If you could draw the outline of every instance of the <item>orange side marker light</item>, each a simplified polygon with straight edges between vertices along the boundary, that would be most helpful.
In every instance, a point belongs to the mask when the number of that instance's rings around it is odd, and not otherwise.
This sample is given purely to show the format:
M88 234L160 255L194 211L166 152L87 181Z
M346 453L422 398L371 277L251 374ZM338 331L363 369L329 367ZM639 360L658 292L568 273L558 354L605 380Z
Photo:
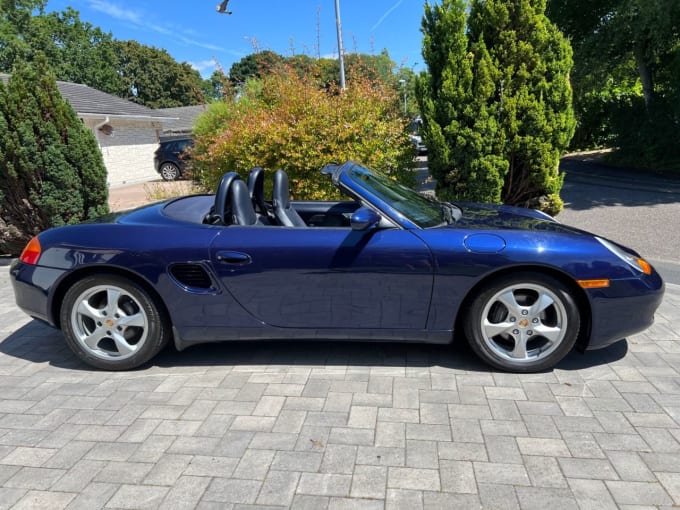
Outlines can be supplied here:
M606 288L610 286L610 279L590 279L588 280L577 280L577 282L581 287L585 289L602 288Z

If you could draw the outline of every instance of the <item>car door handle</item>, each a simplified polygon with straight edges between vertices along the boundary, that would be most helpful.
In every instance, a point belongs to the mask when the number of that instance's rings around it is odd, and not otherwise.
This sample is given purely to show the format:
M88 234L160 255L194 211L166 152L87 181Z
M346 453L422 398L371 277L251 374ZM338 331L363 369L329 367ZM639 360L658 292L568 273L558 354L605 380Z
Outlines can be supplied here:
M222 251L217 253L217 260L222 263L226 264L235 265L244 265L248 264L252 262L252 258L248 254L239 252L231 251Z

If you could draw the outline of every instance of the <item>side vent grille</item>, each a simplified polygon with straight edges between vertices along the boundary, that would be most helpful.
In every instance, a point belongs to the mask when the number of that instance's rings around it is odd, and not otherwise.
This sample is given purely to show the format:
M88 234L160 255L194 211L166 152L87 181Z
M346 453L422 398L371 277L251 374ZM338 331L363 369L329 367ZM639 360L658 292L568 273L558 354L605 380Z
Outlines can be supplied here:
M191 288L208 289L212 288L212 281L206 270L201 265L188 263L179 263L171 266L170 273L180 284Z

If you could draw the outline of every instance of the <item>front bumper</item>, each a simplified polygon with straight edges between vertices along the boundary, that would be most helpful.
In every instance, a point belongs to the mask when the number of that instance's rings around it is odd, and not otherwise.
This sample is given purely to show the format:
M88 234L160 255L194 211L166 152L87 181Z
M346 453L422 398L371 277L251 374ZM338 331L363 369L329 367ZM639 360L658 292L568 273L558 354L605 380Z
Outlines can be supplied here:
M663 298L665 287L663 281L658 273L654 272L650 275L644 275L638 278L612 280L609 288L589 291L592 308L592 319L590 339L587 349L598 349L646 329L654 323L654 315Z

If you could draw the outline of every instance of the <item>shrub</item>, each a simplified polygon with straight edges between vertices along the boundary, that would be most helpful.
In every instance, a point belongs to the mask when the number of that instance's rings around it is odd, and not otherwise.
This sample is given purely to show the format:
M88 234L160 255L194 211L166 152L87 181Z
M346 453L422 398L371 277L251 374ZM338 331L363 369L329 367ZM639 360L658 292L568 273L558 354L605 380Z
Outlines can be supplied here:
M0 253L17 254L32 236L49 227L76 223L108 212L106 178L106 170L94 135L80 121L71 107L59 94L54 76L49 70L45 58L38 58L34 67L24 64L17 66L6 87L0 81L0 195Z
M272 170L282 168L289 174L292 195L297 199L324 199L338 196L330 180L319 171L326 164L355 160L374 168L386 171L407 184L412 184L413 150L405 133L405 120L400 116L399 98L393 90L367 78L356 78L345 91L320 89L313 77L307 78L285 67L255 80L249 80L237 99L212 105L195 126L195 145L192 153L194 178L207 188L214 189L223 173L234 170L245 176L252 167L259 166Z

